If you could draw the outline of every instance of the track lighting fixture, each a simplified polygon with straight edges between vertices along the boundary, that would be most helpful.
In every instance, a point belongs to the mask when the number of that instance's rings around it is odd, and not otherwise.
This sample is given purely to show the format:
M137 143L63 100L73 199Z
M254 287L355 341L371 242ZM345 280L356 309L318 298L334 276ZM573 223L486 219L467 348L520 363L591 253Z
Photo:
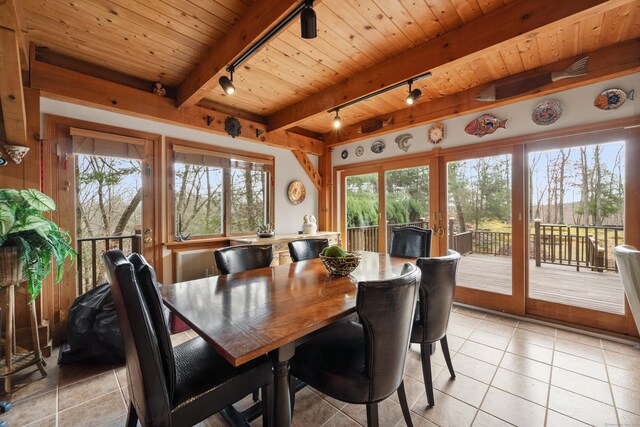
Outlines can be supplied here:
M233 94L235 92L235 88L233 84L233 68L228 68L229 74L230 74L230 78L226 76L224 76L220 77L219 82L220 85L226 94L229 95Z
M316 15L313 9L313 0L305 0L304 8L302 10L300 14L301 24L301 37L305 39L312 39L317 37Z
M422 92L418 88L411 90L412 86L413 80L410 80L408 84L409 84L409 94L406 99L406 103L410 105L412 105L422 96Z
M334 129L337 129L341 127L341 119L338 113L339 113L339 110L337 108L335 111L335 116L333 120L333 125Z

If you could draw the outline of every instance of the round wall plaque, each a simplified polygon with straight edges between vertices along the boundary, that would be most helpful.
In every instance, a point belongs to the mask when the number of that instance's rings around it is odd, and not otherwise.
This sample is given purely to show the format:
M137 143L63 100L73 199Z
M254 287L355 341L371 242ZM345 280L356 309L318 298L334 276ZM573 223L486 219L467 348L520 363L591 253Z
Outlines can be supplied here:
M300 203L305 199L306 195L306 191L304 186L302 182L298 181L292 181L288 188L288 195L289 199L292 204L296 205Z

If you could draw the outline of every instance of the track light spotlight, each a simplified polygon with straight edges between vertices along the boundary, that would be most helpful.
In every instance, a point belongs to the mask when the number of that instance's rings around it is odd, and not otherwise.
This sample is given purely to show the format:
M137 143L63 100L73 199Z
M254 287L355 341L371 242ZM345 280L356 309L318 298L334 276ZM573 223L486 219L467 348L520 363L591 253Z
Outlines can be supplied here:
M305 5L300 14L301 26L301 37L305 39L312 39L317 37L316 15L313 9L313 0L306 0Z
M411 90L412 85L412 81L410 81L409 84L409 94L406 99L406 103L410 105L412 105L422 96L422 92L418 88Z
M333 120L333 126L336 130L337 129L341 127L341 119L338 113L339 113L339 110L335 110L336 112L335 116Z
M230 78L226 76L224 76L220 77L219 82L220 85L226 94L229 95L233 94L235 92L235 88L233 84L233 70L230 70Z

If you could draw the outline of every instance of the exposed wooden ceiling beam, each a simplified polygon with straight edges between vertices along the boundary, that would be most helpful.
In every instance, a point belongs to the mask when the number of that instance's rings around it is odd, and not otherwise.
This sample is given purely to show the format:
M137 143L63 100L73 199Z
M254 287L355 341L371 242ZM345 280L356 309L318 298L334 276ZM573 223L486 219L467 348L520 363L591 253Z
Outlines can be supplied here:
M304 153L300 151L296 150L292 150L292 153L298 161L300 165L305 172L311 180L314 185L319 192L322 187L323 179L320 175L315 167L311 162L308 156Z
M178 93L177 106L181 108L193 106L206 96L207 92L211 90L217 83L215 76L272 28L299 5L300 0L273 0L254 2L250 9L211 50L204 55L196 66L179 86Z
M181 126L227 135L224 129L224 121L227 115L213 110L197 106L177 110L173 99L121 85L38 61L33 61L31 65L31 86L40 90L43 95L54 99L67 100L80 104ZM242 132L239 138L276 147L317 155L323 155L323 141L283 131L267 133L265 125L245 119L239 119L242 126Z
M384 120L392 119L391 124L373 132L362 134L360 123L348 126L336 131L327 132L323 137L328 147L333 147L391 132L484 110L554 93L638 72L640 71L640 39L634 39L629 41L588 53L589 59L587 67L588 74L582 77L562 80L546 85L535 91L524 94L520 96L493 102L482 102L475 99L478 94L494 83L486 84L469 90L445 97L435 99L431 101L419 103L412 107L399 110L377 118ZM527 75L533 75L565 68L586 55L581 55L566 60L530 71Z
M532 32L544 31L548 26L576 22L584 17L628 3L634 0L588 0L574 1L540 0L521 0L507 5L502 8L400 54L335 85L327 88L305 99L278 111L268 117L268 127L273 130L291 127L316 114L322 113L338 105L354 100L378 90L409 79L420 74L446 64L450 65L461 60L467 61L485 55L487 49L498 49L501 43L520 41L525 41L533 36Z
M20 57L17 33L10 29L0 27L0 66L0 98L6 138L10 144L25 145L27 140L26 132L27 126L25 102L20 63Z
M0 0L0 27L12 30L15 32L19 47L20 57L22 69L27 70L29 69L29 39L24 18L22 5L19 0Z

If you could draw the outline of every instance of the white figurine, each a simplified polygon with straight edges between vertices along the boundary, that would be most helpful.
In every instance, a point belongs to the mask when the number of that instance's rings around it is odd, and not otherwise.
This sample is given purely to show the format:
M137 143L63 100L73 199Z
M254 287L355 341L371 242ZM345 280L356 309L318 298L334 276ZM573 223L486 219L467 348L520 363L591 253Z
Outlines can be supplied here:
M317 230L317 222L316 218L312 215L309 217L308 215L304 215L303 220L302 230L303 234L316 234Z

